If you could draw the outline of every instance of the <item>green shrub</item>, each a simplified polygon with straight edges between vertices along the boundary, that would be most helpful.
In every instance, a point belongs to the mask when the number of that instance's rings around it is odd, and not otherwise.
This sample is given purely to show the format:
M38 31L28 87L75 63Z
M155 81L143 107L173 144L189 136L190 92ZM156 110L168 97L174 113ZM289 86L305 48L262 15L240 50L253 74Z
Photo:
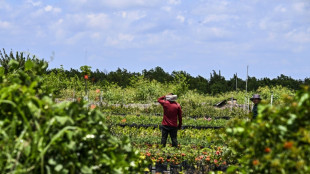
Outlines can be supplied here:
M243 120L238 121L226 130L230 138L228 142L239 160L241 166L239 170L244 173L310 173L310 92L309 87L304 87L303 90L297 92L296 96L294 97L288 95L284 98L283 105L275 107L271 107L270 105L259 105L259 114L256 120L250 121Z
M40 66L34 62L26 62L25 68L21 69L16 60L9 61L10 68L16 68L4 76L4 70L0 66L0 173L136 173L144 169L144 162L139 157L140 154L132 147L128 138L119 139L111 135L110 131L104 123L104 115L92 106L90 109L86 102L66 102L55 104L50 96L48 91L44 90L40 86L42 79L36 68L40 71Z

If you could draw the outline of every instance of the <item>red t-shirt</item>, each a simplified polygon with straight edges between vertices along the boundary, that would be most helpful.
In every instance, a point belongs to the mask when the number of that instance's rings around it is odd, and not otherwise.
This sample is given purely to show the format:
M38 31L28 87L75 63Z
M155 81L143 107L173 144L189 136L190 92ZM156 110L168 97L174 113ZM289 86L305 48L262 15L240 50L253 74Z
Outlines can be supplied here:
M164 110L164 114L162 124L163 125L174 127L178 127L177 120L179 120L179 126L182 126L182 111L180 106L177 102L173 102L165 100L165 96L161 96L163 97L158 98L158 102L162 105Z

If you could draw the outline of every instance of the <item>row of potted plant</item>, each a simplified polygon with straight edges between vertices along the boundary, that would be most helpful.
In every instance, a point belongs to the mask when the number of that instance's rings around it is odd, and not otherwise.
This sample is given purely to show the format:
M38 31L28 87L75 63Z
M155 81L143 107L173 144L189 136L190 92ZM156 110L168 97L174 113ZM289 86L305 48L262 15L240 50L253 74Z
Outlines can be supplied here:
M224 135L224 132L222 130L214 129L204 129L200 130L196 129L184 129L178 131L178 141L180 145L189 145L202 146L206 147L211 145L212 144L222 144L224 143L223 139L219 136L214 137L214 135ZM116 136L120 138L122 138L126 136L130 138L131 142L137 146L148 144L159 144L161 139L161 132L159 128L153 129L155 128L143 128L129 127L112 126L110 129L111 133ZM171 141L168 137L168 145Z
M106 122L110 124L124 124L128 125L132 124L143 125L160 125L162 121L162 118L157 116L150 116L140 115L142 116L130 115L123 116L115 115L110 115L106 117ZM182 118L182 125L185 126L193 126L191 127L200 126L204 126L213 127L211 126L220 127L225 126L228 121L227 120L219 119L214 119L210 117L198 118L197 119L185 117L186 118Z
M247 114L244 110L244 108L237 107L229 108L217 108L212 105L200 105L194 108L190 106L183 107L181 103L183 113L182 115L186 117L207 117L205 116L212 117L224 117L222 116L229 117L245 117L248 115ZM101 111L105 113L112 114L120 114L141 115L162 115L163 111L162 106L156 103L150 103L152 104L147 104L141 105L137 104L125 105L120 104L108 105L101 105Z
M198 172L199 171L206 172L216 170L225 170L229 164L233 164L237 161L233 158L232 158L230 149L225 146L212 146L205 148L195 147L188 145L190 146L181 146L178 148L171 147L169 146L165 147L151 146L140 147L138 148L140 152L141 158L145 160L153 166L157 168L165 168L162 170L168 170L168 168L172 168L177 169L180 171L186 171L190 170ZM156 170L161 172L161 169Z

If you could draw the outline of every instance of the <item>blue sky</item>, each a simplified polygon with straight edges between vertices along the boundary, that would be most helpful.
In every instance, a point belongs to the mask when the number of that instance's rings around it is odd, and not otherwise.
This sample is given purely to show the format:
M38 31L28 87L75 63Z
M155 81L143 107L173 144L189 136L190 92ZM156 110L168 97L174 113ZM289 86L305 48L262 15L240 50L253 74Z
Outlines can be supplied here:
M131 72L140 72L159 66L168 72L183 70L194 76L200 75L208 79L211 72L221 70L221 74L229 80L236 72L241 79L246 79L246 67L249 66L249 75L259 78L267 77L274 78L282 74L298 79L303 79L310 76L310 0L304 0L43 0L0 0L0 47L8 50L29 52L50 62L50 68L59 68L62 64L65 69L78 68L83 65L88 65L95 69L103 71L114 71L118 68L124 68Z

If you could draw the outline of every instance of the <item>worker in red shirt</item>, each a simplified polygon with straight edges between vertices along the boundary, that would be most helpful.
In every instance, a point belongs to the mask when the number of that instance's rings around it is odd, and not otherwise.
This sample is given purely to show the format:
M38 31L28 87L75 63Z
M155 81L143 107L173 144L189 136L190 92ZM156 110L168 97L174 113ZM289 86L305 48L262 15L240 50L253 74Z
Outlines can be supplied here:
M182 112L180 104L175 101L177 99L177 95L175 95L172 93L168 94L168 95L158 98L158 102L163 106L164 112L162 124L162 136L161 143L165 148L168 135L169 133L172 143L173 148L178 146L177 137L177 129L181 129L182 123ZM179 124L177 124L178 119L179 120Z

